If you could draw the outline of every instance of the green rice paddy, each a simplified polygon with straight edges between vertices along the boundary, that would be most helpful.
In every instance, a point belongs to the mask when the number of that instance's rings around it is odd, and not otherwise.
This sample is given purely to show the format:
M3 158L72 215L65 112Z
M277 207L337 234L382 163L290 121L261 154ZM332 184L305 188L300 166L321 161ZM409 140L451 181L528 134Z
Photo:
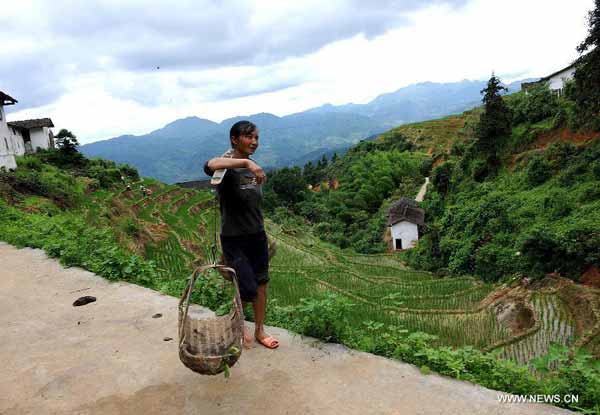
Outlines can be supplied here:
M281 305L297 305L301 299L334 292L350 299L354 305L349 316L350 323L359 326L368 321L380 322L411 331L422 331L438 336L437 343L441 345L461 346L470 345L481 349L500 348L502 357L524 363L546 352L551 342L571 344L575 338L574 319L555 295L534 296L532 303L539 325L532 332L516 341L510 331L498 322L492 308L482 306L481 302L497 287L469 277L437 277L430 273L408 269L395 254L364 255L343 250L322 241L306 232L287 232L279 226L267 220L266 224L268 237L277 243L277 252L271 263L269 293ZM145 185L153 190L152 196L144 196L136 189L115 194L95 194L107 204L122 205L154 239L145 245L145 256L156 263L163 276L177 280L186 279L194 266L210 262L210 252L215 228L214 207L214 196L211 192L186 189L150 181Z

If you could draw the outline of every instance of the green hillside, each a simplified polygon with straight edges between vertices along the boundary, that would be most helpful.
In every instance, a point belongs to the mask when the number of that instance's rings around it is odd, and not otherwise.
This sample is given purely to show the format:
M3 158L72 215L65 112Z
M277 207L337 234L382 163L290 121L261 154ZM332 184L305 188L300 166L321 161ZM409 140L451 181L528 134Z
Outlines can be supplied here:
M267 233L277 246L277 252L271 264L270 298L267 323L371 352L417 364L424 371L431 370L509 392L520 393L566 390L586 397L582 407L593 408L600 382L597 370L585 362L591 357L582 350L578 351L575 365L558 362L574 347L586 342L591 332L580 332L559 286L540 287L533 296L519 285L498 286L469 276L446 278L408 268L397 254L363 255L318 239L301 223L280 225L267 220ZM68 266L80 266L112 280L125 280L177 296L181 294L189 274L195 265L209 261L214 227L213 195L209 192L185 189L138 177L133 169L102 160L78 160L72 165L49 152L20 158L18 170L0 174L0 239L16 245L42 248ZM200 278L193 300L222 313L230 307L231 289L218 274ZM503 324L498 318L496 307L506 304L506 297L530 301L534 314L520 327ZM527 362L538 367L536 376L521 364ZM142 183L152 195L143 195L138 187ZM539 377L544 367L553 368L544 378ZM551 351L550 362L542 356ZM126 183L133 184L131 191L126 189ZM590 297L591 304L596 304L596 297Z
M432 184L421 207L425 209L426 224L420 229L422 237L416 248L403 255L413 267L445 274L478 276L488 281L498 281L524 277L537 278L555 271L577 282L585 272L592 272L600 263L600 139L600 133L576 125L578 117L574 102L564 95L560 99L547 89L538 88L527 93L518 93L504 98L512 115L512 128L506 135L498 139L494 162L487 159L478 146L477 127L483 108L477 108L455 116L397 127L370 141L363 141L335 161L306 166L295 173L303 178L295 180L298 197L290 199L290 190L279 185L280 176L290 183L289 172L284 170L272 173L270 208L283 205L310 223L319 237L343 248L350 247L362 253L384 252L387 248L385 241L385 226L387 207L401 196L414 198L425 177L430 175ZM304 191L310 184L319 191ZM335 188L321 185L336 182Z

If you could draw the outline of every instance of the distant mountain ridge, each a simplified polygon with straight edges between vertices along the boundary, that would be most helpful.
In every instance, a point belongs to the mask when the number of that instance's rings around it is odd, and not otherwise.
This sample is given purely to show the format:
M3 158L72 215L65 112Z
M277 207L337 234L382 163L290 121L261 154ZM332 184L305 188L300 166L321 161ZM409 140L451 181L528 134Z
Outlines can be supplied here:
M125 135L80 146L82 153L89 157L100 157L136 166L142 175L150 176L169 183L194 180L205 177L201 167L204 161L225 151L229 146L228 134L232 123L247 118L260 128L260 147L255 159L265 167L279 167L301 163L306 160L319 158L321 154L332 154L332 150L345 150L362 139L402 124L436 118L463 111L477 105L481 100L480 90L485 87L486 81L465 81L451 83L436 83L428 82L411 85L390 93L383 94L366 104L325 105L282 117L267 113L233 117L218 123L194 116L173 121L161 128L141 136ZM508 86L514 91L516 83Z

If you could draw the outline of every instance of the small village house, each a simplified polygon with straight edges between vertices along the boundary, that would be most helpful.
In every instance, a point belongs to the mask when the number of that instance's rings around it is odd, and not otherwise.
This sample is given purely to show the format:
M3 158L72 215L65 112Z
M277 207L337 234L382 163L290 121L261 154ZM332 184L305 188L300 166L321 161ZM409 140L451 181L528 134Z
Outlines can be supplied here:
M418 226L424 225L424 210L418 207L417 201L403 197L391 205L388 210L388 219L387 226L389 227L391 236L391 250L411 249L415 245L419 238Z
M54 143L53 134L51 128L54 126L50 118L15 121L7 122L4 107L16 104L18 101L0 90L0 168L12 169L16 168L16 163L15 156L18 156L34 152L40 149L54 148Z
M564 68L535 82L522 83L521 87L527 94L527 89L528 89L540 84L547 83L550 90L554 91L560 96L562 95L564 86L568 80L573 79L576 68L575 64L572 64Z

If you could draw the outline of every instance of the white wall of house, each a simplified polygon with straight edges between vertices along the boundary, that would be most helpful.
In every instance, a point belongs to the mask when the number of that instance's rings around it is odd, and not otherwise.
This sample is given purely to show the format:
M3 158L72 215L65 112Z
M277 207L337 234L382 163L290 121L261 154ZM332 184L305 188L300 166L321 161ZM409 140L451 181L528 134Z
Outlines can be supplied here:
M42 149L48 149L50 146L49 130L48 127L42 127L38 128L33 128L29 130L30 134L32 149L35 153L38 147Z
M8 126L3 106L0 106L0 167L3 166L8 169L16 168L16 163L15 156L20 156L25 154L26 150L23 137L20 130L13 127Z
M414 247L419 238L418 231L418 227L416 224L406 221L401 221L391 226L391 234L393 245L394 250L401 249L408 249ZM400 238L402 246L397 246L396 240Z
M10 136L12 141L12 146L14 150L14 154L19 156L25 154L26 150L24 143L24 139L20 130L9 126L8 128L10 132Z
M575 71L575 67L571 67L564 70L556 74L549 78L547 82L550 89L553 90L561 91L566 81L573 78Z
M6 118L3 106L0 104L0 167L4 167L8 169L16 168L15 153L15 149L13 143L13 139L11 131L7 124Z

